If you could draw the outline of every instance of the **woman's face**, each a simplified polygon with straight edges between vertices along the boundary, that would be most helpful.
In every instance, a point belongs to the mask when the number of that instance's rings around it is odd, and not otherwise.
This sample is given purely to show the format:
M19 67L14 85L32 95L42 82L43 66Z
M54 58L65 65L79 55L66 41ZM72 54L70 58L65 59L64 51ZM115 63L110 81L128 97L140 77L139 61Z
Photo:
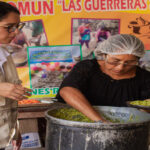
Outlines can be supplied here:
M13 39L19 32L19 31L18 29L14 30L16 31L10 32L7 30L12 27L16 27L20 22L20 18L19 14L18 14L14 12L10 12L6 17L7 18L2 19L0 22L0 44L6 44L10 43Z
M104 62L105 68L109 74L111 74L117 76L125 75L129 73L134 70L135 70L136 66L138 63L138 58L136 56L129 54L125 54L121 55L106 55L105 64Z

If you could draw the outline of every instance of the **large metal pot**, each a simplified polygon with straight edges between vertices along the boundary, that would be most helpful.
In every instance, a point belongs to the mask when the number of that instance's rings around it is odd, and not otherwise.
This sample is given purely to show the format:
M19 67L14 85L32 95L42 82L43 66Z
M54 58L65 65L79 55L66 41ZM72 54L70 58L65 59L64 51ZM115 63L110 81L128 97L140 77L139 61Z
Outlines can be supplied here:
M69 121L61 119L56 118L49 115L50 111L57 109L61 107L69 107L67 106L62 106L58 105L60 106L55 106L50 109L46 113L47 124L46 137L46 150L148 150L148 143L150 115L148 113L139 111L135 108L121 107L109 107L101 106L95 107L97 110L112 118L118 119L125 123L108 123L110 124L102 123L87 123L83 122Z

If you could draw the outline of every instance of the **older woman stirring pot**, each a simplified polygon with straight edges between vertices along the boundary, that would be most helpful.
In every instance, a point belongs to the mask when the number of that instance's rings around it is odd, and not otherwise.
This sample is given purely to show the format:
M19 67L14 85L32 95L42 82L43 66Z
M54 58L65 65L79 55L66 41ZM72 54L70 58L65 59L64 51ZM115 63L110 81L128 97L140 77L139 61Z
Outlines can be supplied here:
M132 35L124 34L119 34L110 37L99 45L95 50L96 59L90 60L85 60L77 63L73 69L63 81L58 94L57 97L60 101L64 101L76 109L80 111L84 114L91 119L95 121L105 121L100 114L93 109L92 105L109 106L126 106L126 101L131 100L142 100L146 99L150 97L150 72L140 68L138 65L139 58L143 56L145 52L144 51L144 45L139 39Z

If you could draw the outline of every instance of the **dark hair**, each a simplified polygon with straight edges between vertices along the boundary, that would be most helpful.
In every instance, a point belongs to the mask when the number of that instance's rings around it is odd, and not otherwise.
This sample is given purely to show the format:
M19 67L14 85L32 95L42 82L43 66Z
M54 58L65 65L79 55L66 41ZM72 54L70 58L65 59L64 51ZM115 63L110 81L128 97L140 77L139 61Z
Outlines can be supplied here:
M20 15L20 13L18 9L10 4L5 2L0 1L0 21L3 20L6 16L7 18L7 15L11 12L12 12L16 13Z

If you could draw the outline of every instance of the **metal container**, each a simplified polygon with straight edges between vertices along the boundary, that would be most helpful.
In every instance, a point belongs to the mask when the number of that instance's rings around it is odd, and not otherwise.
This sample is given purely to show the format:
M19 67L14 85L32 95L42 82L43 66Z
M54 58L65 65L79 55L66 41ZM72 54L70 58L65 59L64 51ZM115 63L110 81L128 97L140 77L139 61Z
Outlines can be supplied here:
M148 144L149 128L150 116L148 113L139 111L135 108L123 107L116 107L96 106L95 108L106 116L112 117L110 118L115 119L119 119L122 123L89 123L73 121L69 121L61 119L56 118L49 115L49 111L63 107L69 107L67 106L62 106L58 105L60 106L55 106L50 109L46 112L47 125L46 134L46 150L148 150Z

